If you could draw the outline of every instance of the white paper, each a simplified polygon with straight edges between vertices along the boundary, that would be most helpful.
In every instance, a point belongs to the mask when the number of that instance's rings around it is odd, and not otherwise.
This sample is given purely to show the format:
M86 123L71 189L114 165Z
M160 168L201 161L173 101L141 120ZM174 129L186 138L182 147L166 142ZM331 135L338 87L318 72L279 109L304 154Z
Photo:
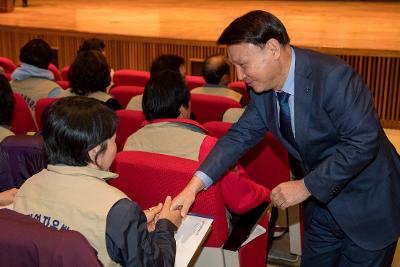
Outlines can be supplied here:
M241 244L241 247L245 245L266 232L266 229L262 226L258 224L254 227L253 231L250 234L248 238Z
M175 233L176 247L176 252L175 267L186 267L189 263L191 259L200 245L208 231L211 226L213 219L193 214L189 214L183 221L177 232Z

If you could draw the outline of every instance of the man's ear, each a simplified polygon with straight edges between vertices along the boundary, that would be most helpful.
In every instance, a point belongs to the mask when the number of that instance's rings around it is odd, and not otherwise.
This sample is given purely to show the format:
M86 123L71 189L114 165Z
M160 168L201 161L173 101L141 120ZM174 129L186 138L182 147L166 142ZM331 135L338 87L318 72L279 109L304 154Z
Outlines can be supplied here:
M274 58L277 59L280 57L281 50L282 46L281 45L275 38L272 38L268 40L266 44L267 47L271 52Z
M98 152L100 149L100 145L97 145L97 146L88 151L89 159L90 157L91 162L95 163L96 156Z

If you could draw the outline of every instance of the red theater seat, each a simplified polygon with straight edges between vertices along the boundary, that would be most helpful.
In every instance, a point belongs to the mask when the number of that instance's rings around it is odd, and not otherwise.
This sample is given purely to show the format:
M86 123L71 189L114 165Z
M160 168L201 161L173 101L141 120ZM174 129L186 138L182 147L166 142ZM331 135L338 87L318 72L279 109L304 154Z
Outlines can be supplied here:
M191 107L192 111L196 116L196 120L201 123L204 123L208 121L221 121L223 117L225 111L230 108L241 108L241 106L238 102L226 97L209 95L201 94L191 94Z
M15 70L16 66L14 62L10 59L5 57L0 57L0 66L4 69L5 73L9 73L10 74Z
M17 93L14 92L14 108L12 120L11 125L11 130L16 134L25 134L28 132L36 132L37 130L31 111L28 106L23 97Z
M144 87L147 83L147 82L150 78L150 72L146 71L141 71L124 69L122 70L117 70L114 72L113 79L114 84L119 86L120 85L127 85L140 86Z
M54 77L54 81L58 81L61 80L61 76L59 71L57 67L54 64L50 63L48 67L49 70L53 73Z
M118 178L111 181L110 184L118 188L128 195L131 199L135 201L144 209L151 207L160 202L163 202L166 196L176 196L186 185L198 167L197 161L159 154L136 151L125 151L117 154L114 164L113 171L119 174ZM208 216L213 218L212 228L210 234L203 245L204 247L221 248L228 239L228 227L224 202L221 191L220 184L216 183L205 191L201 191L197 196L195 202L191 208L191 212ZM241 267L266 267L266 259L267 234L264 233L251 242L240 248L238 254ZM263 215L261 224L266 227L268 222L267 216ZM234 229L233 232L239 232Z
M239 161L251 178L258 183L268 188L272 189L281 183L290 180L290 170L287 150L275 139L271 133L267 133L264 139L258 144L247 152ZM203 125L209 132L212 135L219 138L226 134L232 124L225 122L214 121L205 123Z
M123 107L125 109L132 97L143 94L144 90L144 87L140 86L126 85L119 85L121 86L117 86L113 87L110 91L110 94L119 101L119 102Z
M196 76L186 75L185 77L187 84L187 85L190 90L195 88L198 87L202 86L206 83L203 77L201 76Z
M118 110L117 112L118 120L118 124L116 133L116 137L117 151L122 151L123 148L128 137L131 135L140 128L141 128L142 124L145 119L145 118L142 111L128 110Z
M62 68L61 71L61 77L63 81L68 81L68 74L70 66L66 66Z
M45 99L40 99L36 102L35 113L35 117L37 125L39 130L42 130L42 119L41 117L43 112L46 107L58 99L56 98L43 98Z

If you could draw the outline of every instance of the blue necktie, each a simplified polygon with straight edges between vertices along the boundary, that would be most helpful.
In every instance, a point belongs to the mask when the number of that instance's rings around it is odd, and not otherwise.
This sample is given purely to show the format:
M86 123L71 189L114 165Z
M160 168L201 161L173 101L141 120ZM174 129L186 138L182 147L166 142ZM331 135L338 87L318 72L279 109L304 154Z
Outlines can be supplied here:
M298 149L293 133L291 123L291 118L290 111L289 102L288 102L290 94L287 93L282 91L282 92L277 93L277 96L280 108L279 116L280 128L281 133L283 138L291 144L296 150Z

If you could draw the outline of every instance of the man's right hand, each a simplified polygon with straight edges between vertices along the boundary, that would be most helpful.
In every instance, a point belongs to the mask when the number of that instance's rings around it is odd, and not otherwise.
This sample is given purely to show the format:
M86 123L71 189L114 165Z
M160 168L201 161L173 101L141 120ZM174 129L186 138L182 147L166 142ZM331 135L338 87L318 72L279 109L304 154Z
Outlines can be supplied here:
M198 192L202 190L204 187L204 185L200 178L196 177L198 176L193 176L193 177L184 189L174 198L172 202L171 209L175 209L173 210L180 209L181 211L181 215L182 217L186 216L190 208L193 203Z

